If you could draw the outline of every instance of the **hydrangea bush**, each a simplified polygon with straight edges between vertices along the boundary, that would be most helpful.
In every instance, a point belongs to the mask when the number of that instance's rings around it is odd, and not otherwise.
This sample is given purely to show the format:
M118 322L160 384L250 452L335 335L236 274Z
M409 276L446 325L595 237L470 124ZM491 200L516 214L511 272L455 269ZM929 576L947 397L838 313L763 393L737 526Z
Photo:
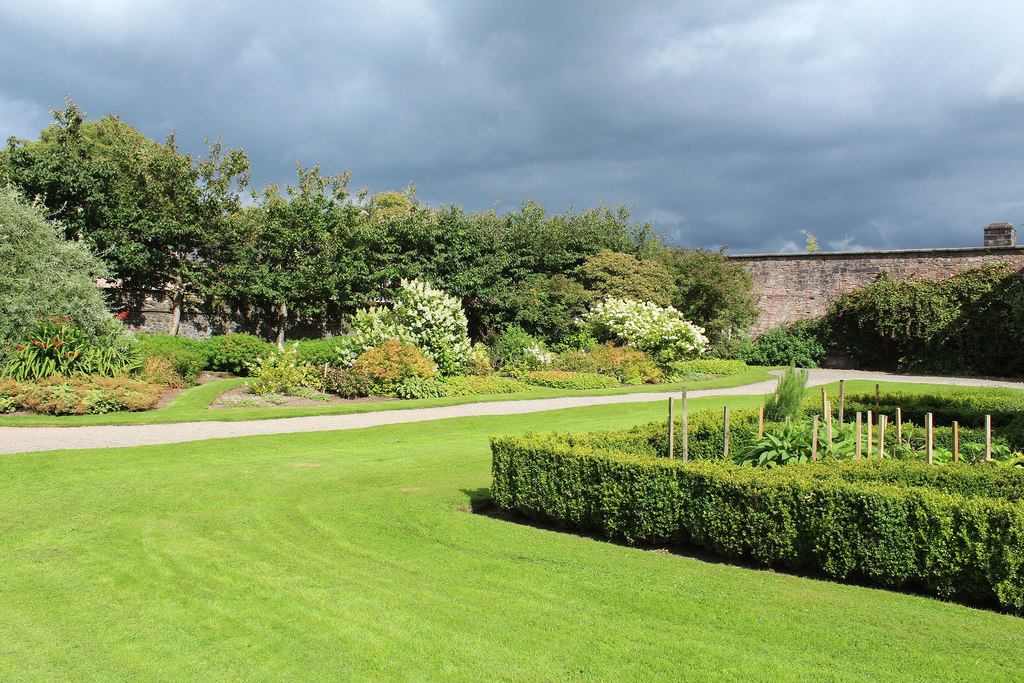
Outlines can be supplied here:
M417 347L436 363L440 373L444 375L457 374L464 368L469 358L471 346L467 329L467 319L459 301L427 283L419 280L402 280L393 310L377 307L359 310L349 323L355 333L345 345L339 344L339 356L350 357L352 353L379 347L385 340L393 340Z
M660 364L697 357L705 350L709 340L704 336L704 330L685 320L682 314L673 307L662 307L652 303L612 298L608 298L596 305L581 321L597 339L618 341L648 353Z

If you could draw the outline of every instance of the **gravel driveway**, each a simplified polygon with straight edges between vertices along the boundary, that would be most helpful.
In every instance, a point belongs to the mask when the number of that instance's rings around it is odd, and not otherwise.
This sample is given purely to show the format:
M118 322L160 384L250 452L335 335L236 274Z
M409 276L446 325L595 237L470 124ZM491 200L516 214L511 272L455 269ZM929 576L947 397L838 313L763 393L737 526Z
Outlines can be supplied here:
M460 417L519 414L593 405L657 401L679 396L679 392L653 392L610 396L599 396L475 403L444 407L385 411L343 415L331 415L234 422L199 422L167 424L64 427L0 427L0 454L66 449L122 447L175 443L241 436L353 429L383 425ZM816 386L844 379L849 380L897 381L931 384L996 387L1024 389L1024 382L975 378L897 375L875 372L811 369L808 385ZM764 394L775 387L772 380L738 387L690 391L688 397Z

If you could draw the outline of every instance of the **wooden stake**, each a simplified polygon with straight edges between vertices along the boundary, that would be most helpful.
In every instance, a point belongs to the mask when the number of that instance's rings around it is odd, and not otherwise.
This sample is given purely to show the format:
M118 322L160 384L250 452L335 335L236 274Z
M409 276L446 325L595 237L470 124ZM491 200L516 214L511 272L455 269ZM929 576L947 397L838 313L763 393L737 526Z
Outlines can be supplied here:
M724 406L724 456L727 460L729 458L730 426L730 410L729 406Z
M985 418L985 460L988 461L992 460L992 438L991 415L986 413Z
M873 417L871 411L867 411L866 432L867 439L866 456L869 460L871 458L873 449L872 450L873 440Z
M957 421L953 421L952 424L953 450L953 458L954 462L959 462L959 425Z
M670 397L668 400L668 455L669 459L674 459L674 433L675 429L674 408L674 399Z
M884 459L884 442L885 430L887 422L887 416L883 414L879 416L879 443L878 445L879 459Z
M902 415L901 408L897 407L896 410L896 421L897 443L902 445Z
M839 380L839 405L838 422L840 429L844 423L845 401L845 380Z
M929 465L934 464L933 443L933 413L926 413L926 452L927 462Z
M762 438L764 435L764 426L765 406L763 403L759 405L759 418L758 439Z
M828 445L830 449L833 442L833 429L831 413L832 406L830 401L826 401L826 408L824 416L826 427L826 436Z
M855 460L860 460L862 452L862 412L856 412L856 443Z
M822 400L821 407L823 415L825 414L827 403L827 395L826 390L824 386L822 386L821 393Z
M818 439L819 416L815 415L813 419L812 436L812 461L817 461Z
M682 447L682 458L683 462L688 462L688 422L687 399L687 391L684 387L682 390L682 402L681 406L682 416L681 425Z
M876 413L880 411L880 388L879 384L876 383Z

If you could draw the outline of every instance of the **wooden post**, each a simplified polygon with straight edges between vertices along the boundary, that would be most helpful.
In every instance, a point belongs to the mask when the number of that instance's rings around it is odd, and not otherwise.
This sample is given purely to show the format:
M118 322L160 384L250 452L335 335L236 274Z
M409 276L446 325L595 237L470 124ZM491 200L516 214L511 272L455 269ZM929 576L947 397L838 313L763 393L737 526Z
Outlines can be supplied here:
M879 459L884 459L884 444L885 430L887 422L887 416L883 414L879 416L879 442L878 447Z
M845 403L845 380L839 380L839 399L838 422L840 429L844 423Z
M724 406L724 458L729 459L730 423L730 410L729 406Z
M827 395L826 390L824 386L822 386L821 391L822 402L821 407L824 416L826 410L827 404Z
M879 384L876 383L876 415L880 410L880 389Z
M759 416L758 439L762 438L764 435L764 424L765 408L765 404L759 404Z
M826 410L824 416L826 428L826 437L829 448L831 448L833 441L833 428L831 414L831 402L826 400Z
M688 462L688 421L687 398L687 391L684 387L682 390L682 403L681 407L682 413L681 425L682 445L682 458L683 462Z
M934 464L933 443L933 413L926 413L926 452L927 462L929 465Z
M867 439L866 456L869 460L871 458L873 449L872 450L873 440L873 416L871 411L867 411L866 432Z
M957 421L953 421L952 424L953 450L953 458L954 462L959 462L959 425Z
M674 430L675 426L674 411L674 399L670 397L668 400L668 455L669 459L674 459Z
M819 416L815 415L813 419L812 436L812 461L817 461L818 439Z
M985 418L985 460L988 461L992 460L992 438L991 415L986 413Z
M862 430L862 416L861 412L856 412L856 444L855 459L860 461L862 450L861 434Z
M902 415L901 408L897 406L896 411L896 423L897 421L896 429L897 443L902 445Z

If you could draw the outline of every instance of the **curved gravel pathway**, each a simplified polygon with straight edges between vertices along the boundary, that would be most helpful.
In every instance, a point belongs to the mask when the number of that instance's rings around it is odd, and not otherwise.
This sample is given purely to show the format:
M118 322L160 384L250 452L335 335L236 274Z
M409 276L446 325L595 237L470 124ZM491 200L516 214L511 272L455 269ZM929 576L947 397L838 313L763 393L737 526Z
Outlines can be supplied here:
M657 401L679 395L679 392L652 392L611 396L592 396L477 403L443 407L383 411L342 415L329 415L236 422L198 422L167 424L61 427L0 427L0 454L44 451L48 450L123 447L187 442L208 439L255 435L355 429L382 425L472 416L520 414L594 405ZM811 369L808 386L816 386L841 380L901 381L928 384L997 387L1024 389L1024 381L993 380L977 378L898 375L876 372ZM694 398L711 396L764 394L775 387L775 380L734 387L690 391L688 396Z

